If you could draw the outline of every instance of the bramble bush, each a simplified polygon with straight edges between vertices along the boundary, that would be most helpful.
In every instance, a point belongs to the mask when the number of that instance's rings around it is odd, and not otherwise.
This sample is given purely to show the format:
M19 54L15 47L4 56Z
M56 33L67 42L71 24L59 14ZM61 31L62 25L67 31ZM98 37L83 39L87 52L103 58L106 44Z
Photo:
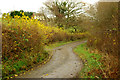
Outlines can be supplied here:
M107 77L112 78L117 78L119 74L118 73L119 69L118 64L119 66L119 60L118 55L119 57L118 51L119 53L118 40L118 32L115 30L112 30L108 31L104 31L104 32L100 34L100 33L95 36L92 35L89 39L87 43L89 47L93 48L93 47L98 50L99 50L99 53L103 53L100 55L102 55L102 59L101 59L102 61L101 62L105 65L105 69L104 72L106 73Z
M41 62L46 58L48 57L48 53L44 50L44 45L49 44L53 42L60 41L66 41L80 39L84 38L86 33L77 33L73 34L61 29L56 27L46 26L36 19L30 18L29 17L24 15L24 13L22 13L22 17L21 17L17 15L13 18L8 14L3 14L2 19L2 54L3 68L2 77L5 78L9 77L14 74L16 74L19 72L23 70L27 70L33 66L35 64Z
M20 18L19 16L15 16L15 18L14 19L9 16L10 15L5 15L4 17L3 15L2 32L2 37L3 35L2 40L3 40L2 43L3 43L2 48L2 52L3 68L3 77L8 76L10 75L8 74L12 74L20 71L21 70L26 70L31 66L32 66L33 63L37 63L41 60L39 58L43 59L47 57L48 55L49 54L45 54L45 52L43 48L44 43L44 39L45 39L43 35L43 32L38 31L38 27L36 25L35 20L32 19L30 20L27 19L29 18L24 16ZM32 25L31 27L27 27L31 25ZM38 59L40 60L37 60Z
M104 60L102 61L105 66L104 72L105 72L107 77L110 78L117 78L119 75L119 56L118 58L119 54L118 52L120 51L120 50L118 46L119 46L119 41L118 41L119 36L118 23L119 23L118 18L118 13L119 15L118 9L118 5L120 4L116 3L108 3L110 2L106 3L102 2L98 4L97 11L98 11L97 13L97 17L99 20L99 22L95 22L96 25L92 26L95 28L93 28L89 31L90 33L88 39L87 45L92 48L99 50L100 54L101 52L102 58L101 60Z

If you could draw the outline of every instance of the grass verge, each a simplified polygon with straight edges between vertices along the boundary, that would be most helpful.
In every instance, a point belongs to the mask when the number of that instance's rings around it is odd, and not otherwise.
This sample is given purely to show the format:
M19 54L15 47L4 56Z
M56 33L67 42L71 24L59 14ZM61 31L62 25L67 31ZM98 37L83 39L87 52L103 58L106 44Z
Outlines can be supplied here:
M81 56L82 61L83 59L84 66L80 73L79 73L78 77L81 78L102 78L104 75L105 77L105 75L102 68L100 67L103 65L100 61L100 60L102 56L99 54L91 52L89 52L89 48L87 48L86 43L84 43L80 45L75 48L74 51L80 58Z
M85 37L84 39L72 41L63 41L55 42L51 44L47 45L45 45L45 49L52 49L66 44L78 41L85 40L87 39Z
M56 42L52 44L50 44L45 46L45 49L51 49L64 45L68 43L75 42L75 41L67 41L69 42L63 41L58 41L60 42ZM75 40L77 41L79 40Z
M48 56L44 59L40 60L40 62L36 64L32 65L31 69L29 66L29 69L25 70L17 71L17 73L16 74L12 74L6 77L3 78L8 78L6 79L17 77L18 75L22 75L25 74L30 71L35 69L37 67L41 67L42 65L47 63L51 58L53 54L52 53L52 49L56 47L57 47L70 43L75 42L80 40L74 40L76 41L71 41L65 42L67 41L54 42L53 44L45 45L45 49L47 49L46 52L46 54L47 52L49 56ZM15 64L18 64L20 66L21 65L22 66L21 62L20 61ZM48 50L49 48L50 50L51 51ZM13 66L15 65L10 65ZM19 62L20 62L20 63L19 64Z
M25 58L24 56L21 60L17 61L16 59L16 61L13 65L12 60L7 61L8 65L6 67L6 71L9 71L6 73L10 73L9 74L3 77L2 75L2 79L4 80L17 77L19 75L27 74L25 73L28 72L32 70L34 70L34 67L35 69L38 65L42 66L41 65L46 63L46 61L47 63L50 57L48 53L46 51L45 54L39 57L37 57L36 62L34 64L30 64L29 62L29 66L26 59ZM13 70L11 74L10 71L12 70ZM31 56L31 58L32 58L32 57ZM14 71L14 72L13 73L13 71Z

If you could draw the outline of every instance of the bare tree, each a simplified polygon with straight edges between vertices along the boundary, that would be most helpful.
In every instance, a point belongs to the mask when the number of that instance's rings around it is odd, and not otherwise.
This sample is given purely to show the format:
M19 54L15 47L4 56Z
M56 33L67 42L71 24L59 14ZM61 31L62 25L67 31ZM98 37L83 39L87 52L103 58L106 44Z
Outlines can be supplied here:
M49 2L49 1L43 4L45 4L45 5L55 17L55 24L56 22L58 26L62 26L63 27L64 25L64 28L68 28L69 27L74 25L76 23L73 23L77 21L76 18L82 11L82 9L81 11L82 7L84 4L80 2L72 2L68 0L66 1L61 1L55 0L57 1L53 1ZM72 25L71 24L72 22Z

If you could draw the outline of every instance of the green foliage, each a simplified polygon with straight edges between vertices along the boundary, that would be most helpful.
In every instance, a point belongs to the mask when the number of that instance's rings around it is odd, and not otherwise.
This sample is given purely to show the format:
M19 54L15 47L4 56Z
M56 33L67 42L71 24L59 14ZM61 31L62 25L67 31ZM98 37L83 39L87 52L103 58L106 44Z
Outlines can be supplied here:
M55 42L51 44L47 45L45 45L45 48L48 49L52 49L58 47L62 45L64 45L68 43L75 42L73 41L66 41L68 42L64 41L58 41L60 42ZM79 40L74 40L77 41Z
M2 22L2 18L0 18L0 24Z
M18 11L14 11L10 12L10 17L11 15L14 19L14 16L18 15L18 16L22 17L22 14L20 14L24 12L24 15L29 17L30 19L32 17L33 13L34 12L25 12L22 10Z
M10 17L9 14L4 14L3 18L2 16L3 21L2 28L3 26L2 33L2 44L3 44L2 48L2 52L3 68L3 75L2 75L4 79L13 75L21 72L22 71L27 70L34 66L35 64L43 62L47 57L48 59L48 54L44 49L45 44L47 44L59 41L67 41L81 39L85 37L86 33L77 33L73 34L59 28L54 27L46 26L39 21L32 18L29 18L27 15L26 17L23 11L22 16L23 17L21 17L17 15L13 17L15 18Z
M92 52L91 54L88 50L88 46L87 48L86 43L85 43L83 44L82 44L76 47L74 50L81 58L84 64L84 66L80 72L78 76L80 78L98 78L98 77L100 78L105 75L101 72L101 70L100 66L102 66L102 64L99 60L101 59L101 55L100 54L96 54Z
M20 11L14 11L10 13L10 17L11 16L14 18L15 15L17 15L21 17L22 17L22 14L20 14Z
M24 12L24 15L30 17L30 19L33 15L33 12Z

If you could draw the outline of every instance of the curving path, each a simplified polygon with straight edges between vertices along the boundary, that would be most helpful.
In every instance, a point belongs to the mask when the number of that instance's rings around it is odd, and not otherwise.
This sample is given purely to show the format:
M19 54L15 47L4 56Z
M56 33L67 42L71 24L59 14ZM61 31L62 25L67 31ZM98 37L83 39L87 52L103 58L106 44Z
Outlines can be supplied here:
M81 67L82 69L83 64L81 60L77 55L73 53L72 49L78 45L81 45L79 44L83 43L87 41L81 41L83 42L78 41L76 42L70 43L56 48L54 49L53 50L53 54L52 58L49 62L44 65L29 72L27 72L27 73L17 77L15 78L72 78L76 76L79 71L80 73Z

